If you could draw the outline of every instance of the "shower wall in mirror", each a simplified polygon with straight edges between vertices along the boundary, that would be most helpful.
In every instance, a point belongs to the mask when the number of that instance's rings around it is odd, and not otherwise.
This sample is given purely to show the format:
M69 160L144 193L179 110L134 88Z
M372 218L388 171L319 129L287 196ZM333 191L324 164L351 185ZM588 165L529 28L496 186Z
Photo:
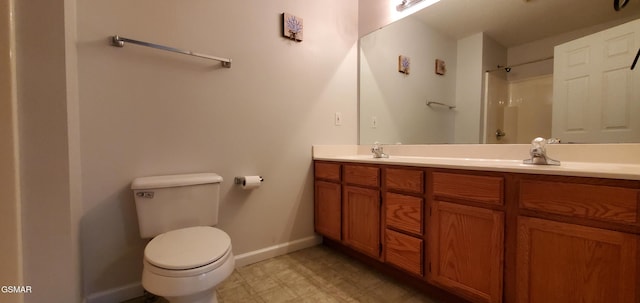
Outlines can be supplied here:
M640 3L636 3L625 15L610 15L607 9L614 11L608 6L601 10L606 17L575 25L562 31L557 24L553 23L554 32L549 31L547 25L557 12L551 11L537 22L519 13L505 14L489 14L492 19L507 17L501 23L508 29L469 28L453 33L452 26L441 25L441 20L456 20L461 24L478 24L468 17L475 12L466 12L466 19L452 14L453 8L445 12L442 8L457 3L443 1L364 36L360 38L359 144L371 144L375 142L390 144L493 143L528 143L536 136L552 137L554 46L633 20L640 18ZM526 35L531 38L518 37L513 33L525 33L517 28L515 19L522 19L540 29L540 33ZM410 58L410 73L398 73L398 56ZM443 75L436 73L435 60L445 61L446 71ZM495 11L489 6L502 1L487 0L482 3L484 11ZM582 1L568 0L561 5L592 6ZM636 48L640 47L640 37L633 41ZM574 14L564 6L562 14ZM640 72L635 71L632 78L638 80ZM598 143L586 140L574 143ZM587 19L576 15L572 20ZM560 5L558 1L547 5ZM628 115L640 115L630 111ZM523 3L509 3L515 6Z
M552 112L553 75L546 75L511 81L507 80L506 70L496 70L485 74L486 130L483 143L502 144L523 144L528 143L535 137L552 138L551 126Z

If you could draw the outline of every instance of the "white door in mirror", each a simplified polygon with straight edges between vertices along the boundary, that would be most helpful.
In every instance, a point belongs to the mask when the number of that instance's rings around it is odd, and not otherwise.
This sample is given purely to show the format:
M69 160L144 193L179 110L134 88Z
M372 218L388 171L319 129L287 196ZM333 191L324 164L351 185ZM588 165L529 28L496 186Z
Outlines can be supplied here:
M556 46L554 50L554 67L552 136L562 138L563 142L572 143L598 142L603 143L615 143L636 142L640 141L640 119L634 119L633 114L640 112L640 89L640 73L628 70L637 52L634 41L640 41L640 19Z

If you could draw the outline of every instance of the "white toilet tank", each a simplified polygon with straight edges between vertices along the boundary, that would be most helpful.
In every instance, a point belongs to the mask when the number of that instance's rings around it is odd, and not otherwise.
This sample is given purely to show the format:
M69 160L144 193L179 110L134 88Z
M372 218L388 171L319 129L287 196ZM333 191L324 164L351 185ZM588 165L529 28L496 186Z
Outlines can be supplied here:
M194 226L213 226L217 224L218 219L219 194L222 177L214 173L200 173L196 174L189 174L145 177L135 179L132 183L131 188L134 193L141 238L150 238L172 230Z

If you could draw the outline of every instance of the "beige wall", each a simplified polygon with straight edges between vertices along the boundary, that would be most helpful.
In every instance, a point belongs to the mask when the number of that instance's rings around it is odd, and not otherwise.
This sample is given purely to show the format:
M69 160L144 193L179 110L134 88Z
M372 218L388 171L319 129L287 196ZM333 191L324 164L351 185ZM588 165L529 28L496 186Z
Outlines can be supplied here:
M17 121L15 95L15 63L12 56L15 52L14 48L13 25L10 14L13 10L13 1L0 1L0 143L0 182L1 186L0 197L0 285L23 285L20 214L17 145ZM8 294L0 293L0 302L22 302L22 294Z
M69 135L74 133L70 128L78 118L69 115L69 108L74 108L74 84L69 81L74 73L74 65L65 57L74 51L66 52L67 40L73 41L73 37L68 37L66 15L73 20L73 15L66 10L73 11L73 2L64 0L16 1L16 62L20 168L22 228L24 269L24 284L32 287L33 293L25 295L25 302L81 302L80 290L78 222L78 186L74 183L78 172L74 171L79 159L71 158L74 154L73 147L77 139Z
M436 31L415 18L406 18L360 38L360 92L360 144L372 144L376 142L391 144L448 143L453 142L453 124L454 112L445 108L426 106L426 100L450 104L455 103L457 45L455 40ZM398 72L398 55L409 56L411 65L409 75ZM446 61L447 75L436 75L433 70L434 58ZM372 117L376 117L376 128L372 127Z
M93 294L140 281L143 249L147 241L139 237L134 201L129 186L133 178L150 175L211 171L223 176L219 227L230 234L235 255L313 236L313 196L311 156L311 144L355 144L357 135L357 1L332 0L328 1L151 1L100 0L78 2L78 64L83 216L80 224L83 274L85 294ZM128 44L123 48L109 47L108 37L113 34L234 59L231 69L222 68L215 62ZM297 43L281 37L281 12L289 12L304 19L304 42ZM233 185L234 176L261 174L265 179L263 186L253 191L244 191ZM334 126L334 112L342 112L342 126Z

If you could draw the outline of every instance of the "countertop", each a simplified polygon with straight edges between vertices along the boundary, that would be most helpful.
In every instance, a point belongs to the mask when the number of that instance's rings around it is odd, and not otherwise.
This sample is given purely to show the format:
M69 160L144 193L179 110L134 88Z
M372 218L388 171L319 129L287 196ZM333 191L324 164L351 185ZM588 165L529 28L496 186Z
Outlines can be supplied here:
M389 158L373 158L372 154L359 154L357 149L340 148L336 149L318 149L314 148L313 159L317 160L347 162L425 167L456 169L491 171L536 174L606 178L632 180L640 180L640 165L635 163L584 162L574 161L561 161L560 166L523 164L522 159L504 159L453 157L416 156L395 155L391 154Z

